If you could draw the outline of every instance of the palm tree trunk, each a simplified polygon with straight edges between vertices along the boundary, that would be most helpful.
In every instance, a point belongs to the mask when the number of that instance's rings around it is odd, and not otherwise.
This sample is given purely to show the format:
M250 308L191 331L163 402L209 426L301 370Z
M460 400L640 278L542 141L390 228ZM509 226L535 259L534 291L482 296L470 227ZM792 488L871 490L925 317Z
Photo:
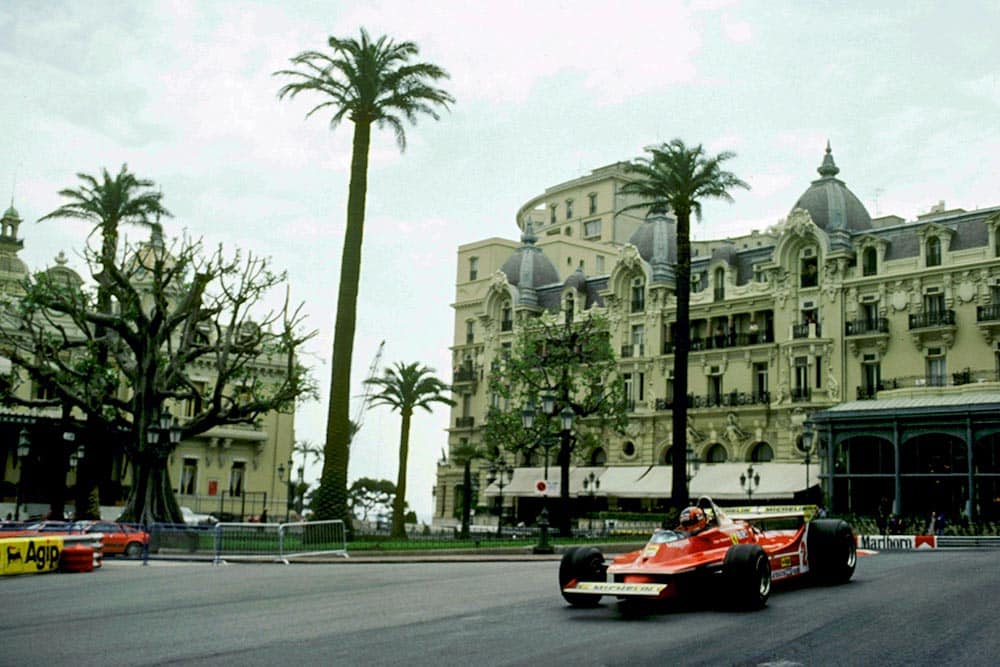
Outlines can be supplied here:
M399 451L399 464L396 487L396 495L393 502L393 512L391 538L406 539L405 520L405 510L406 504L405 500L406 488L408 450L410 426L412 411L403 408L402 416Z
M691 259L690 234L690 213L685 211L675 211L677 216L676 315L676 331L674 345L674 404L672 412L672 425L673 437L671 462L672 466L672 487L671 500L674 507L681 509L688 505L689 497L687 486L686 470L688 396L688 362L690 347L690 289Z
M317 491L314 506L318 519L342 519L349 534L353 531L347 501L347 490L350 436L349 409L351 372L365 213L368 159L370 140L370 121L358 118L355 123L345 236L343 248L331 368L330 396L328 408L324 466L320 485Z

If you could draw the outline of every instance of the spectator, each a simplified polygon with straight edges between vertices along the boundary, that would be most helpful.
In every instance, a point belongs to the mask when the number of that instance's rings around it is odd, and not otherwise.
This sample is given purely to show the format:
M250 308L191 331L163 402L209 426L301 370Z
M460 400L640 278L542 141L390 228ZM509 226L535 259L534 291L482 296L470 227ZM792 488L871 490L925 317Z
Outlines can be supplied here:
M883 497L878 505L876 517L876 523L881 535L886 535L888 530L889 508L888 498Z
M947 523L946 515L942 512L938 512L934 517L934 534L939 536L944 535L945 530Z

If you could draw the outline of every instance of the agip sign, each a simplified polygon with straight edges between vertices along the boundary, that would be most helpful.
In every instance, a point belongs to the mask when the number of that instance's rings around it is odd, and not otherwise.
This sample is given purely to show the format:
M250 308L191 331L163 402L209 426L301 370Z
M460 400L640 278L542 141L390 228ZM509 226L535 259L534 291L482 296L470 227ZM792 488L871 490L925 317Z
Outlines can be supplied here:
M0 575L35 573L55 571L59 568L61 555L63 548L63 538L58 536L46 537L37 537L33 536L12 538L0 540Z

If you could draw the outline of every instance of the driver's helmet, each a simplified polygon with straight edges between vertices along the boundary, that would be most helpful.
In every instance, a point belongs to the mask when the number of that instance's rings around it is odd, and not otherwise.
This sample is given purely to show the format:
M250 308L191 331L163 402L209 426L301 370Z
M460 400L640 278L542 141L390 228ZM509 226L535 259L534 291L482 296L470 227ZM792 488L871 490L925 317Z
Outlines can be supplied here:
M706 513L699 507L692 506L684 509L680 514L679 521L681 528L686 531L692 533L700 532L707 527L708 521Z

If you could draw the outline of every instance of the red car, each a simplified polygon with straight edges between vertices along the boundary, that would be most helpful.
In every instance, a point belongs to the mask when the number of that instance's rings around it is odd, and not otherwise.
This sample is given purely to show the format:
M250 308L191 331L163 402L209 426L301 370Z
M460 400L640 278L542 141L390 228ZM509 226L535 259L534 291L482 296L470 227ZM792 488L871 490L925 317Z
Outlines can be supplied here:
M732 604L741 609L760 609L766 605L773 582L805 577L824 584L845 583L852 577L856 563L856 541L850 526L840 519L810 519L815 508L802 507L781 511L736 512L730 517L708 498L700 498L691 515L701 518L696 530L657 530L643 549L618 556L609 565L596 547L574 547L563 555L559 573L560 589L565 600L575 607L595 607L604 595L612 595L623 601L637 600L658 601L689 595Z
M65 534L63 535L102 533L102 555L122 555L132 558L137 558L142 555L144 547L149 541L149 534L143 529L127 524L105 521L82 520L73 522L57 521L44 521L29 525L23 530L17 532L21 536L36 534Z

